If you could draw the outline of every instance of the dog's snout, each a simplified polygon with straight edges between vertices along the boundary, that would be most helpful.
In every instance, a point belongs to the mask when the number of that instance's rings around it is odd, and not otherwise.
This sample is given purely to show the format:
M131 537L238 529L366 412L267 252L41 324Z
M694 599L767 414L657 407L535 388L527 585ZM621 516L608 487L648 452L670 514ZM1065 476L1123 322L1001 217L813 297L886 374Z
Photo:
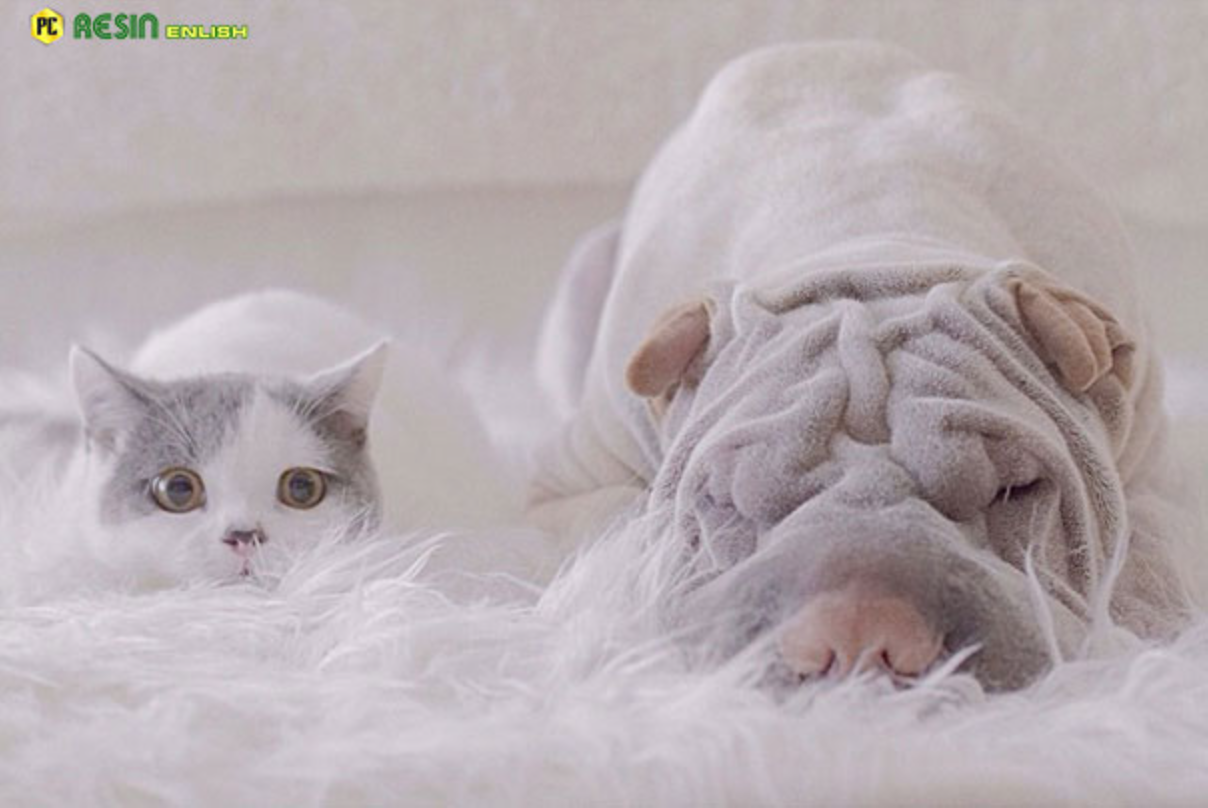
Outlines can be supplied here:
M900 597L870 593L855 585L841 590L826 592L815 596L783 625L779 638L779 649L784 662L795 672L803 676L845 676L855 670L882 669L897 676L915 676L923 672L940 656L943 637L931 627L919 610Z

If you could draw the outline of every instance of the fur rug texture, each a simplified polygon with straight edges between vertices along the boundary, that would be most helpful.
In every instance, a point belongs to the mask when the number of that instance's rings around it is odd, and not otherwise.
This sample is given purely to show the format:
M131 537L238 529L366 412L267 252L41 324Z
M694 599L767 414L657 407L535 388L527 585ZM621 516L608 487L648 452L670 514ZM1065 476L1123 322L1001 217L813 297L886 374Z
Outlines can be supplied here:
M1203 805L1208 798L1208 619L1165 647L1140 645L1110 656L1066 662L1025 692L987 696L969 676L942 671L906 691L870 679L812 686L780 698L759 687L754 653L719 666L694 664L661 632L652 606L668 571L666 552L639 523L597 540L544 589L492 568L491 559L531 557L544 537L516 528L378 539L318 548L254 582L144 591L95 570L59 570L38 586L11 551L0 569L0 806L27 806L674 805ZM7 547L54 529L54 498L71 492L51 492L0 516L0 536ZM1208 391L1208 371L1176 371L1174 412L1193 421ZM461 571L468 557L480 571Z

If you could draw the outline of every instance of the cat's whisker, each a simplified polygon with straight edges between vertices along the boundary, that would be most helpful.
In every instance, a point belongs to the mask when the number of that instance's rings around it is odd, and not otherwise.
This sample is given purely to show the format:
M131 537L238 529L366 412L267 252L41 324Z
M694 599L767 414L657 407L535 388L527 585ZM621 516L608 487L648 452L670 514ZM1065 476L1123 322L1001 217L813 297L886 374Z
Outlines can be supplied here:
M177 426L178 433L185 442L191 452L196 453L197 449L196 443L193 434L183 423L174 409L165 408L165 413L170 420ZM173 392L173 401L178 407L183 405L179 391Z
M148 413L148 419L151 423L161 427L173 438L177 441L179 447L192 457L196 456L197 450L196 443L185 427L173 413L168 408L159 408L158 414Z

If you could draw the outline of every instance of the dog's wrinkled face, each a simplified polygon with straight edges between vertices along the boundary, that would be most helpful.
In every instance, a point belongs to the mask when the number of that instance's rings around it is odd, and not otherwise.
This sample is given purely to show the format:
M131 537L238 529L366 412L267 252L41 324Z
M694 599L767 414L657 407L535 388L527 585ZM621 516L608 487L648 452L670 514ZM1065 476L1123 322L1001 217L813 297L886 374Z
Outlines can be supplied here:
M1048 665L1052 645L1069 649L1094 611L1104 569L1117 546L1123 498L1111 447L1127 428L1125 400L1131 347L1110 315L1041 275L1002 271L974 282L959 281L883 297L822 296L785 306L739 292L722 307L712 300L679 308L658 323L629 366L629 385L649 399L663 437L665 456L650 502L673 513L675 534L689 552L696 583L675 608L685 621L710 621L712 645L733 653L767 631L778 632L781 663L805 678L875 665L900 675L915 675L958 650L977 646L967 665L990 688L1021 686Z

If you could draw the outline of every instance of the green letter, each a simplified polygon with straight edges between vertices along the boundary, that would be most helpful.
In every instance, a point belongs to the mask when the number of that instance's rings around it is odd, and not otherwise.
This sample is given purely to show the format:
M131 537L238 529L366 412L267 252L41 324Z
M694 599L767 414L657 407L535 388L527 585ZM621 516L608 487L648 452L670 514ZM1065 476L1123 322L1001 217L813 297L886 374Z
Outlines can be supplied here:
M77 39L84 38L90 39L92 35L91 30L91 21L89 15L83 13L75 15L73 23L73 37Z
M159 39L159 25L156 15L149 13L145 13L138 18L139 24L139 38L145 38L146 34L146 28L149 22L151 29L151 38L155 39Z
M104 13L96 16L93 25L96 36L100 39L109 40L112 36L109 30L109 25L112 17L112 13Z
M115 38L121 40L129 38L130 34L128 15L124 14L118 14L115 19L116 31Z

